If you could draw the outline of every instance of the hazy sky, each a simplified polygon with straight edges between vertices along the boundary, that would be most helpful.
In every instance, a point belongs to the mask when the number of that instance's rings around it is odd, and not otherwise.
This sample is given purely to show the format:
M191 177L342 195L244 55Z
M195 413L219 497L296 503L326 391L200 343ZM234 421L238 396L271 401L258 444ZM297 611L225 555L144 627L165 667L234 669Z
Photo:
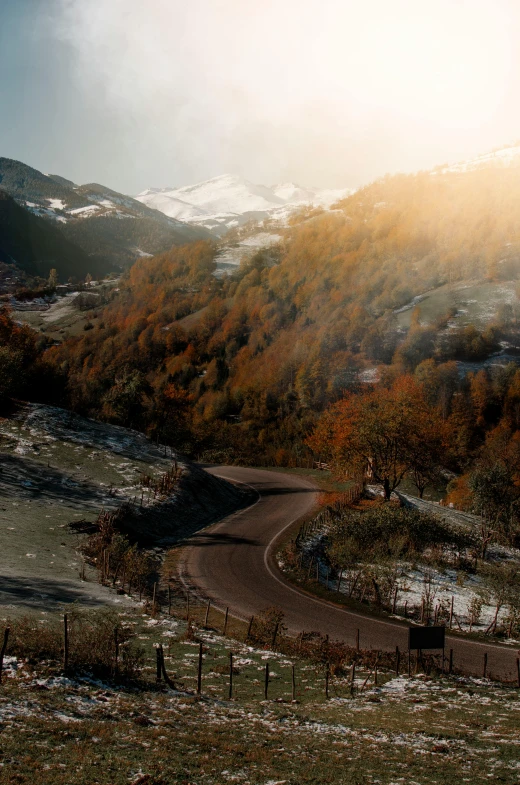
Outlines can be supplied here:
M465 158L520 139L520 0L0 0L0 155L19 159L44 171L58 173L79 182L96 181L131 194L150 186L181 185L229 172L266 184L292 180L302 184L334 187L359 185L387 172L408 171Z

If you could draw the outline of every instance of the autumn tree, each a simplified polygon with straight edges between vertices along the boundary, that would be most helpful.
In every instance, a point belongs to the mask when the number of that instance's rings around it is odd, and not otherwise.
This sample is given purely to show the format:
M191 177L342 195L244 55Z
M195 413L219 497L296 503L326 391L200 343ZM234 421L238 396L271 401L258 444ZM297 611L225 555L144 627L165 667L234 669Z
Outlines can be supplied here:
M0 309L0 404L8 398L22 393L28 381L38 353L36 345L36 335L28 326L19 326L11 318L6 307Z
M400 484L407 473L415 470L423 487L434 466L442 459L442 447L446 448L446 434L436 410L428 405L422 388L409 376L399 378L389 389L382 386L358 395L352 394L328 409L322 417L308 443L315 452L327 457L337 475L346 475L356 477L368 475L383 486L385 499L389 499L392 493Z

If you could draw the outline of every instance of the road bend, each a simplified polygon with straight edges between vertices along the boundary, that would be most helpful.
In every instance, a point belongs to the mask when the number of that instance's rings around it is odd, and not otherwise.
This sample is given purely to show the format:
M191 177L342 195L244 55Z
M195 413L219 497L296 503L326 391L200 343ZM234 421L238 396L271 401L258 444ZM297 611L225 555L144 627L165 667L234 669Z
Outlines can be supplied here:
M313 597L288 582L277 567L275 560L276 544L286 528L313 509L317 500L317 487L304 477L251 468L218 466L206 470L221 478L249 485L256 493L258 498L249 507L233 514L190 538L181 561L181 575L191 589L221 608L229 607L231 614L246 620L272 606L282 609L289 634L315 631L354 646L359 629L360 647L394 652L397 645L403 653L407 650L407 626L391 619L380 618L349 610L317 597ZM513 647L447 636L446 650L453 649L454 668L475 676L483 676L484 656L487 653L487 676L516 681L518 651Z

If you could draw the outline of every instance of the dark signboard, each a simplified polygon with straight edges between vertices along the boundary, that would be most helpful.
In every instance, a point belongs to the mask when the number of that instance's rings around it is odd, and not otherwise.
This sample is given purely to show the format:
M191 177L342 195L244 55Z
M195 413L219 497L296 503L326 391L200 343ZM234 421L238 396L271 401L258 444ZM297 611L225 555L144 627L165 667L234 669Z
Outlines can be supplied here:
M444 649L445 643L445 626L431 626L429 627L409 627L409 637L408 648L416 650L433 649Z

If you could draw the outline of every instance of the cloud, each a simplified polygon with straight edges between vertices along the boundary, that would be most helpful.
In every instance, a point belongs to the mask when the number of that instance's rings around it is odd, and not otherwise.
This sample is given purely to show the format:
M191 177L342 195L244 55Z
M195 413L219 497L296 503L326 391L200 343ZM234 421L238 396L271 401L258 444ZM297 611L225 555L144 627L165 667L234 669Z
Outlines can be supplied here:
M150 0L61 0L51 18L52 35L71 47L77 88L96 101L100 111L117 115L117 130L125 149L135 151L134 169L140 176L147 165L155 184L187 182L231 170L265 182L289 178L319 185L353 185L390 170L427 166L509 140L519 126L520 112L511 98L518 86L518 56L512 45L519 27L513 4L505 1L463 0L366 0L363 4L349 0L270 0L260 3L237 0Z

